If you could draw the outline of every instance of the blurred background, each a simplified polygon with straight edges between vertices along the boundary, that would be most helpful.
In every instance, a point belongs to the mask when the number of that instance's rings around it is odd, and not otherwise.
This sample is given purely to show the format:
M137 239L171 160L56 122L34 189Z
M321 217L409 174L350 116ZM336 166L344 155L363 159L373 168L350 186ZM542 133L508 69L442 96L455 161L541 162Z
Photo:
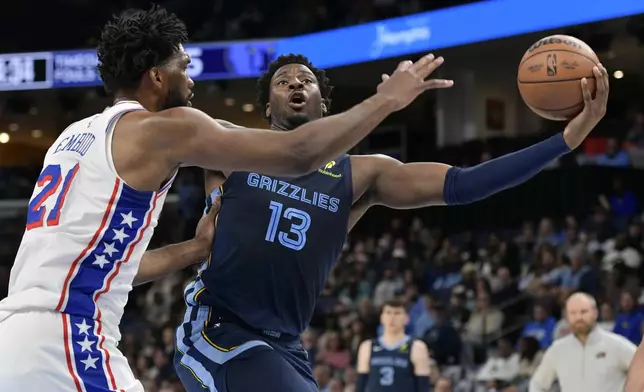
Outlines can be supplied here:
M377 335L379 307L388 299L403 298L411 317L408 333L428 343L434 367L432 378L436 391L523 391L545 348L569 331L561 316L562 301L571 291L584 290L594 295L601 307L601 326L620 333L638 345L642 337L643 221L642 216L644 135L644 2L631 0L588 3L584 0L496 1L432 0L236 0L159 0L161 4L178 14L188 25L192 43L186 47L193 59L189 73L196 82L194 105L215 117L248 126L265 127L254 102L255 79L279 53L302 53L328 72L334 90L332 112L343 111L374 93L381 72L390 72L399 61L431 50L447 59L439 74L457 81L453 89L426 94L404 111L392 115L352 153L384 153L405 161L437 161L468 167L538 141L562 129L563 124L543 121L524 107L516 87L516 69L524 51L539 38L555 33L573 34L593 47L612 76L608 115L585 144L528 183L471 206L430 208L401 212L378 208L371 210L350 235L304 338L322 392L352 392L356 378L355 357L359 342ZM0 17L0 102L0 299L6 295L9 272L24 229L26 207L47 148L70 123L102 110L112 102L100 86L94 47L103 22L128 7L148 7L148 1L22 0ZM133 290L121 325L125 335L119 346L150 392L182 392L171 365L174 329L183 314L182 288L195 271L187 271ZM190 238L204 205L200 170L182 170L169 198L152 244L159 246Z

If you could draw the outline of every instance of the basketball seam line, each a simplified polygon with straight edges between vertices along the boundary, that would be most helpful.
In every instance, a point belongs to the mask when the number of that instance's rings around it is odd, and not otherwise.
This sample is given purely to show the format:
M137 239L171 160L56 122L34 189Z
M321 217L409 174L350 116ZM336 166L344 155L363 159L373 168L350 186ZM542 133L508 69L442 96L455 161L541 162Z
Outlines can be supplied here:
M527 102L525 103L529 106L535 109L544 111L549 112L556 112L568 110L574 108L583 104L584 102L582 101L572 106L571 106L563 108L551 109L543 108L534 106Z
M594 59L591 58L582 53L570 50L564 49L552 49L550 50L536 53L531 55L527 58L522 61L519 65L519 68L527 61L533 57L546 52L566 52L576 54L581 56L587 59L593 63L593 64L597 65L597 63L595 63Z
M550 80L530 81L522 81L518 79L517 80L518 83L526 84L553 83L566 82L571 81L580 80L584 78L589 79L594 78L594 76L586 76L584 77L580 77L563 79L555 80Z

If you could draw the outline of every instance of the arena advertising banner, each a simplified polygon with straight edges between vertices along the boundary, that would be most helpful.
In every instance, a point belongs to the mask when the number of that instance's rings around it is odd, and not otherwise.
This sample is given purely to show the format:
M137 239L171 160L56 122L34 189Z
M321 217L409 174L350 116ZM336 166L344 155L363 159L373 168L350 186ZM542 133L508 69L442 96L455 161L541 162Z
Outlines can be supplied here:
M551 29L644 13L644 1L626 0L598 1L589 6L588 0L544 0L534 3L523 0L491 0L366 24L284 39L235 42L186 44L186 49L193 59L188 72L194 80L211 80L256 77L281 53L301 53L307 55L317 66L325 68L347 65L518 35ZM97 60L95 49L84 50L9 54L0 55L0 91L99 86L101 82L96 68Z

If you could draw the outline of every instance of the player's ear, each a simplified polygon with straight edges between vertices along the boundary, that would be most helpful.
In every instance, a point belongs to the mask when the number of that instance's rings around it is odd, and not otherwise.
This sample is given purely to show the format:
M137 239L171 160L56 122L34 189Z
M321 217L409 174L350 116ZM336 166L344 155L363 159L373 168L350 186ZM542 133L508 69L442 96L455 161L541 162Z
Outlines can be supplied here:
M148 76L150 80L157 88L161 88L163 83L163 76L159 68L155 67L152 67L148 72Z
M323 99L322 98L321 108L323 115L326 115L327 113L327 109L328 111L325 100Z
M270 119L271 113L270 103L266 103L265 110L265 117Z

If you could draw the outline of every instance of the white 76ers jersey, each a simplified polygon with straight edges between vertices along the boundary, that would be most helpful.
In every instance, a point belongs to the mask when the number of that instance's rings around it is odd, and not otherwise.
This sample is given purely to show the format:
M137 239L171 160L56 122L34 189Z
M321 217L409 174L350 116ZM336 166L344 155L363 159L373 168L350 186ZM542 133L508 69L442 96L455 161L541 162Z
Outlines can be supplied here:
M29 203L25 232L11 272L8 297L0 303L0 321L15 311L44 310L57 311L95 320L106 329L102 333L119 341L118 326L142 256L148 246L172 180L156 192L138 191L130 187L117 175L112 161L111 144L114 126L120 117L127 112L144 109L138 102L128 101L118 103L101 113L72 124L58 137L45 156L44 165Z

